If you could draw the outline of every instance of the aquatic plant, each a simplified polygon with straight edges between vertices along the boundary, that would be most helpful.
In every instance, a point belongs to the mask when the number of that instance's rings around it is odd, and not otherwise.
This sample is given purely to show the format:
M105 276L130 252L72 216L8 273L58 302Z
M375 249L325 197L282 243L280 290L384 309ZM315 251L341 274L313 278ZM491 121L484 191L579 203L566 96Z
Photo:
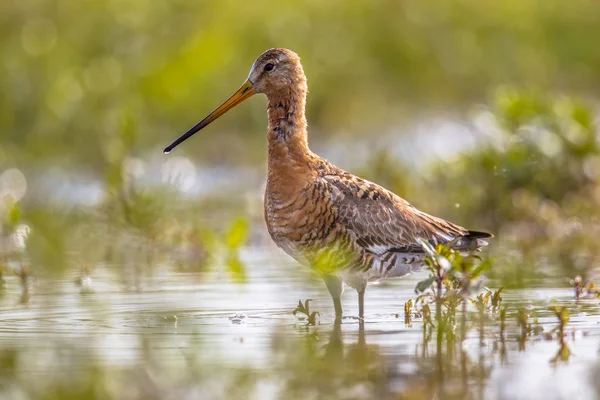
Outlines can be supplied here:
M473 254L464 255L453 249L451 243L434 247L427 243L421 243L427 253L425 262L430 274L428 278L418 283L414 291L421 294L417 297L417 302L433 302L436 306L435 322L448 336L449 341L454 341L454 328L456 324L456 312L459 306L462 306L460 336L462 341L466 337L467 317L467 300L472 292L480 287L484 279L483 274L493 266L491 259L482 260L477 256ZM483 296L486 300L485 308L488 301L493 298L493 304L500 305L502 288Z
M486 291L491 294L490 300L491 304L492 312L495 313L499 310L500 306L501 306L502 298L501 294L505 287L501 287L495 290L495 291L488 288L486 288Z
M472 254L465 256L457 254L454 259L452 271L452 276L459 289L459 294L461 298L462 309L461 320L461 340L464 340L466 336L467 314L467 300L474 290L478 290L484 280L483 273L490 269L492 265L492 261L488 258L482 261L479 257Z
M585 281L579 274L575 278L566 280L573 289L576 301L578 301L582 298L586 298L600 297L600 293L596 287L595 282L592 280Z
M492 292L488 291L487 292L478 294L475 299L469 299L471 303L475 306L477 312L477 316L479 324L479 328L480 344L483 344L484 332L485 327L485 323L488 319L487 313L490 300L492 296Z
M299 313L304 314L306 317L309 325L315 325L317 321L317 316L320 316L320 313L317 311L310 312L309 303L313 299L307 299L303 304L301 300L299 300L299 302L297 306L293 311L293 315L297 315Z
M516 317L517 325L520 329L519 342L519 350L521 351L525 350L525 345L527 338L531 331L531 325L529 321L530 316L526 309L522 308L517 309Z
M450 245L439 245L435 247L425 241L421 241L421 245L425 250L427 254L425 260L425 264L430 273L428 278L418 283L415 288L415 292L418 294L417 301L426 301L426 299L432 300L436 304L435 316L436 322L439 324L441 320L442 306L444 299L444 284L450 276L450 271L452 267L452 260L456 254Z
M559 325L551 332L556 332L559 345L559 349L557 353L551 360L551 362L563 361L567 361L570 357L571 353L570 349L565 339L566 335L565 329L570 319L570 315L568 310L565 306L553 305L548 309L557 317Z

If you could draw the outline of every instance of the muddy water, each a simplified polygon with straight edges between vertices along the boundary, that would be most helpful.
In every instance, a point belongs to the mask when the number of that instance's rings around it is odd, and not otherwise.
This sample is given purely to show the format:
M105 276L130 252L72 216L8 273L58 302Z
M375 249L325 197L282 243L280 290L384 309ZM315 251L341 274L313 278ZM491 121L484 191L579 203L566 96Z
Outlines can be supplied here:
M415 299L414 286L426 273L371 286L367 290L365 323L361 326L353 316L357 314L356 294L348 289L342 297L347 318L335 326L329 296L322 284L279 253L252 251L244 253L249 278L246 284L233 284L219 268L202 274L186 274L158 268L153 277L143 279L141 291L126 290L115 278L118 267L100 268L93 275L92 293L82 294L71 278L60 280L36 280L29 305L19 304L20 290L18 280L9 278L4 296L0 300L0 350L15 355L16 362L9 364L14 383L0 385L2 396L28 398L32 377L39 390L76 378L81 370L92 367L116 378L102 381L105 392L116 398L373 398L410 398L595 399L600 391L598 352L600 341L600 306L596 298L576 303L569 288L506 290L503 302L509 306L505 338L500 337L498 323L486 321L482 337L475 317L470 314L468 338L450 347L444 340L442 356L436 354L435 331L429 341L424 339L422 318L417 317L408 325L404 322L403 305L408 299ZM572 316L567 329L567 342L573 354L567 362L550 363L560 346L552 333L558 321L548 310L551 300L568 306ZM515 313L520 306L538 315L537 333L520 342ZM299 299L313 298L312 309L320 311L320 323L312 327L291 314ZM149 386L153 395L143 394Z

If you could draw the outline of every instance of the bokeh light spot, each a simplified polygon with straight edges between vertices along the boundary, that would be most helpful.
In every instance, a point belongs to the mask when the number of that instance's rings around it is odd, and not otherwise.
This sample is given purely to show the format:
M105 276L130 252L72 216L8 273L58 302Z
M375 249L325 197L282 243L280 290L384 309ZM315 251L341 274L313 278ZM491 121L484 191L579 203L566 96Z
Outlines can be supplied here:
M36 56L45 54L52 50L56 43L57 39L57 32L55 24L51 20L44 18L38 18L27 22L23 28L21 37L24 50L31 55Z
M161 169L161 176L163 181L175 186L183 191L187 191L191 189L196 181L197 172L194 163L189 159L185 157L173 157L164 163Z
M26 193L27 185L26 179L23 173L19 170L15 168L11 168L3 172L0 176L0 199L4 198L8 195L14 202L18 202Z
M130 181L134 181L141 178L145 174L146 170L146 163L142 160L138 158L131 157L124 160L123 165L123 175L124 179Z

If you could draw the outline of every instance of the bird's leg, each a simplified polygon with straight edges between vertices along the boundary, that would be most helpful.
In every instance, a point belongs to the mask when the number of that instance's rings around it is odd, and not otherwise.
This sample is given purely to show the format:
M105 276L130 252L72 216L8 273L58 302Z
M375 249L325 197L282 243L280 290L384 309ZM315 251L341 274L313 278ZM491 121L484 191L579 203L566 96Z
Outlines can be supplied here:
M341 320L342 314L341 295L343 291L343 283L340 277L332 275L324 275L323 277L326 285L333 300L336 318L336 321Z
M366 287L361 290L358 290L358 294L359 312L359 319L362 321L364 318L364 296Z

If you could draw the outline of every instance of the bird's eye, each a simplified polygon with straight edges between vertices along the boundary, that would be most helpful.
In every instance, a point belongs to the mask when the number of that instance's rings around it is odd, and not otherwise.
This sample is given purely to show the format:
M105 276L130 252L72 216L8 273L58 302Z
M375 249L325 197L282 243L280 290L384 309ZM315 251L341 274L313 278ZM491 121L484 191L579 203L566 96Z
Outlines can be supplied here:
M274 68L274 64L270 63L268 63L264 66L264 70L268 72L273 70Z

